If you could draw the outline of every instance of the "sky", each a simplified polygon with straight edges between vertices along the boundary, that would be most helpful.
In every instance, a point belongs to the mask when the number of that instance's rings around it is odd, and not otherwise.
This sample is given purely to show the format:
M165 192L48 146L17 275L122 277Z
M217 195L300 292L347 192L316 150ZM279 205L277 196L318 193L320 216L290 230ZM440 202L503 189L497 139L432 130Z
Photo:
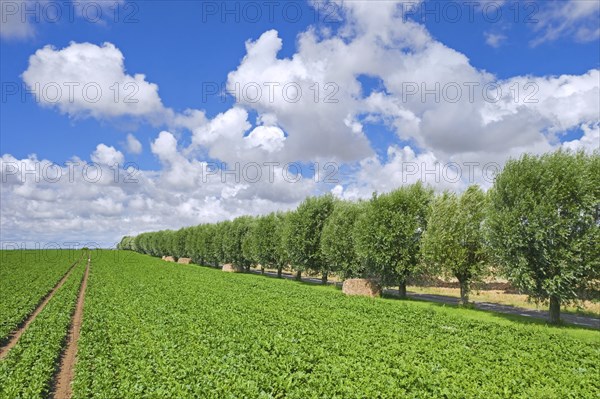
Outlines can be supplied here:
M1 83L0 124L0 239L4 248L82 245L113 246L124 236L294 208L307 196L329 193L348 200L367 198L420 180L438 190L462 191L472 183L488 189L506 161L526 153L540 154L563 148L592 152L600 147L600 2L589 0L533 1L486 0L472 1L110 1L0 1L0 79Z

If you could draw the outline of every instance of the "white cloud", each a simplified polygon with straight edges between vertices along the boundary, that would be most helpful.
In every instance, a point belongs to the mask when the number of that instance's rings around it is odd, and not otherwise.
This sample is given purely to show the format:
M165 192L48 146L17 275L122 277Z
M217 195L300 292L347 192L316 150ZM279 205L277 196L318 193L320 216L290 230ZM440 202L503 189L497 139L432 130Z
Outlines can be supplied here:
M132 154L140 154L142 151L142 145L140 141L132 134L128 134L127 137L127 144L126 142L127 151Z
M171 228L221 220L247 214L260 214L293 208L308 195L316 192L317 185L311 178L290 179L281 166L262 169L260 178L256 179L253 173L242 167L228 169L228 174L211 169L207 163L185 156L173 134L163 130L151 144L151 150L160 160L162 167L159 171L139 170L132 173L122 170L117 177L111 162L122 161L122 155L112 147L99 144L91 159L99 163L98 167L76 158L70 160L68 165L56 165L47 160L40 160L34 155L20 160L6 153L0 159L1 190L0 227L3 232L3 240L30 242L32 237L41 242L82 241L97 241L105 245L114 244L123 234L136 234L144 231Z
M487 44L492 47L497 48L498 48L506 41L507 37L506 35L500 33L496 33L486 32L484 34L486 40L486 44Z
M228 75L228 89L237 94L236 99L242 106L256 110L260 114L274 115L278 125L288 135L280 156L285 159L306 161L320 158L343 161L354 161L372 153L363 131L356 132L344 122L350 114L355 112L357 104L355 97L360 93L360 87L350 72L352 63L361 61L350 59L339 51L344 42L333 40L326 43L319 43L313 33L309 31L299 37L299 51L292 58L284 59L276 57L282 47L282 42L275 30L264 32L256 41L250 41L246 43L247 53L238 68ZM245 94L244 88L259 86L262 95Z
M281 129L275 126L259 126L252 130L245 139L252 148L258 147L263 149L270 153L279 151L283 148L285 140L285 134Z
M170 228L293 207L307 195L328 192L343 198L368 198L373 191L385 192L420 179L438 188L460 190L472 183L491 185L486 166L501 167L507 159L528 152L539 154L562 147L591 151L599 146L600 72L597 68L580 75L542 76L517 76L500 80L490 72L473 67L467 56L432 38L423 25L400 19L397 2L386 1L373 4L361 1L340 3L344 21L337 33L324 33L311 28L297 36L297 51L287 58L281 58L282 41L276 31L268 31L246 44L246 54L236 69L228 75L228 88L236 93L238 104L209 119L202 110L187 110L179 115L162 105L157 86L141 75L130 75L125 71L123 54L113 45L73 44L62 50L47 47L34 54L23 77L28 82L83 82L91 78L107 83L136 81L145 88L137 106L123 107L113 102L88 103L77 97L73 102L44 103L74 117L92 116L99 119L130 117L152 121L163 128L149 147L160 163L160 170L141 170L134 174L135 183L116 180L110 170L97 181L55 182L25 180L2 168L1 227L16 239L33 236L45 239L85 235L108 242L128 233ZM338 182L318 183L307 177L293 184L283 163L292 161L338 161ZM99 144L91 159L104 165L125 159L114 147ZM50 163L36 158L17 159L7 154L2 157L4 163L42 168ZM265 166L254 182L245 175L249 164L279 162L270 172ZM365 93L358 77L366 75L382 82L374 92ZM290 83L303 91L296 102L284 99L283 86ZM576 128L583 130L582 138L560 144L563 132ZM497 84L502 94L495 102L485 98L484 86ZM371 126L388 128L388 137L374 139L364 134ZM128 153L141 152L141 143L131 134L125 143ZM207 160L226 161L229 174L224 176ZM191 130L191 144L186 148L182 144L179 128ZM448 98L454 93L444 91L444 87L458 87L462 90L455 102ZM86 167L85 161L73 159L81 164L73 170L78 177ZM253 93L242 88L261 88L258 99L248 98ZM387 148L386 157L375 156L376 146ZM472 99L468 85L475 85ZM462 168L457 179L456 166ZM249 120L256 113L256 123Z
M23 22L22 17L21 9L24 3L6 0L0 0L0 38L3 39L17 40L26 39L34 36L35 31L33 26L27 19Z
M136 122L141 121L157 126L165 126L170 128L191 130L207 122L204 112L200 110L187 109L180 114L164 106L158 92L158 85L147 80L144 74L128 74L125 67L125 56L114 44L106 42L101 45L71 42L67 47L60 49L47 45L30 56L28 67L22 74L23 80L29 89L34 92L37 100L44 107L55 108L73 118L93 118L104 121L118 121L123 120Z
M535 19L539 21L532 25L537 37L531 41L531 45L535 46L562 38L570 38L578 42L591 42L600 39L600 2L593 0L589 1L585 0L566 0L564 1L552 1L540 2L540 13L536 14Z
M112 166L112 165L117 164L122 165L124 161L124 157L122 153L111 146L107 146L104 144L98 144L96 149L91 155L91 160L96 163Z
M73 16L82 19L90 25L94 24L104 26L111 21L119 20L119 13L125 0L104 1L88 0L66 1L62 2L45 0L32 0L22 1L0 0L0 39L11 40L23 40L35 37L36 33L36 27L45 23L56 25L60 23L73 23Z
M595 151L600 150L600 123L597 123L588 125L585 124L580 127L583 133L581 138L570 141L564 142L562 143L562 147L573 151L577 151L582 150L586 152L591 153Z
M98 119L121 117L132 117L145 118L156 123L163 122L169 113L164 107L158 94L158 85L146 81L145 75L141 74L130 75L125 72L123 53L111 43L105 43L101 46L89 43L78 43L72 42L69 46L59 50L51 46L45 46L30 57L28 68L22 75L24 81L30 89L35 92L37 98L43 106L58 108L61 112L73 117L84 117L91 116Z

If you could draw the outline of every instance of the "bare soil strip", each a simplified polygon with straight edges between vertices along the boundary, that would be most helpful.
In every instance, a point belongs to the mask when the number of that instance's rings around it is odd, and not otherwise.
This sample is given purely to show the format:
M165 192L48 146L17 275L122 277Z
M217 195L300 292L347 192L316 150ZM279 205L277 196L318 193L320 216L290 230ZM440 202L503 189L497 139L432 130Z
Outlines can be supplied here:
M0 359L3 359L8 353L17 343L22 334L26 331L29 326L36 318L52 298L58 289L65 283L75 267L81 261L81 258L74 262L62 278L48 294L43 298L41 302L36 308L33 313L30 314L16 331L12 333L6 345L0 348Z
M76 361L77 345L80 334L81 326L83 318L83 312L85 296L91 260L91 253L88 257L86 269L79 293L77 304L74 315L73 315L65 349L61 358L61 362L60 367L55 379L54 390L54 398L59 399L70 399L72 395L71 383L74 376L74 368Z

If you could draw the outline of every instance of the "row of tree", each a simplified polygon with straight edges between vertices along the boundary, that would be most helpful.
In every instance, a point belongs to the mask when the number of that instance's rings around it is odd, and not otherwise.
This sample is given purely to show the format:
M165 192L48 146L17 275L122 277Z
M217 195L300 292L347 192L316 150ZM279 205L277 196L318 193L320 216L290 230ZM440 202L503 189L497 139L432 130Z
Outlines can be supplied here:
M462 302L467 303L471 285L493 271L502 275L536 301L549 302L551 322L559 322L560 306L586 298L600 299L600 154L558 152L541 156L525 155L519 159L509 161L487 194L477 186L471 186L461 194L446 192L436 196L431 189L418 183L383 194L374 194L369 201L347 202L328 195L307 198L293 211L256 217L244 216L233 220L184 228L177 231L158 231L123 238L118 247L157 256L191 257L195 263L215 265L230 263L247 270L254 265L277 269L279 277L284 268L292 268L299 280L302 272L321 273L324 284L332 272L345 279L355 277L376 278L385 286L398 285L400 296L405 297L407 280L416 274L457 278L460 284Z

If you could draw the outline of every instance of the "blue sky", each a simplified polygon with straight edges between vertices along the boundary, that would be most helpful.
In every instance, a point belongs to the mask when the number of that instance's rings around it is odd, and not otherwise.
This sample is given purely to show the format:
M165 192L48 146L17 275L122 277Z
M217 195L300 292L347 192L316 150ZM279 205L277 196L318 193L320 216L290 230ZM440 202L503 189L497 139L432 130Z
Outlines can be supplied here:
M245 53L244 42L250 39L254 40L269 29L276 29L285 44L279 56L286 57L294 54L297 34L313 24L338 27L337 17L331 16L334 8L321 7L320 15L305 2L297 1L298 7L275 7L272 22L268 16L268 6L259 2L262 15L255 23L255 8L246 8L240 3L233 2L223 11L220 2L152 1L135 3L135 7L126 2L119 7L118 24L105 21L114 18L114 10L105 11L104 23L94 23L94 9L89 9L90 18L76 18L71 22L65 17L58 23L40 23L33 38L27 40L3 39L0 65L3 82L22 82L20 76L27 67L28 57L47 43L61 49L71 42L113 43L124 53L127 72L146 74L148 80L158 84L163 103L177 110L192 108L206 109L208 116L228 109L232 102L231 96L224 103L220 96L208 94L203 102L202 90L210 82L225 83L228 72L235 69ZM445 9L437 1L411 12L406 8L407 19L422 20L436 39L468 56L473 65L503 78L519 75L538 75L581 74L600 65L599 40L577 43L567 37L533 47L529 43L536 35L532 28L539 13L539 7L532 7L530 3L503 5L503 16L496 22L496 11L491 7L486 15L482 9L473 13L473 22L467 17L468 9L462 2L456 2L464 16L455 21L454 9ZM21 158L33 153L56 162L62 162L71 156L91 153L100 141L116 146L124 140L124 128L92 120L72 120L52 110L40 108L29 94L24 102L16 95L6 95L0 127L2 131L2 151ZM496 29L506 35L505 43L496 48L486 44L485 31ZM134 130L146 146L156 135L156 129L143 124ZM158 168L157 162L148 152L135 159L143 167ZM374 141L381 141L379 129L373 129ZM365 89L369 90L371 81L366 79ZM296 10L300 10L301 17L295 18Z
M80 200L108 204L106 213L80 212L77 227L86 230L100 218L131 219L120 231L89 234L106 243L120 234L233 217L243 213L259 213L291 207L306 195L331 190L345 198L367 197L371 191L385 191L405 182L397 180L399 162L502 162L523 152L543 152L566 146L591 150L597 145L598 119L597 98L600 61L600 6L584 1L480 2L470 19L465 2L449 2L425 1L416 12L408 12L407 3L354 1L350 2L276 2L270 19L268 2L120 1L117 18L107 2L83 2L72 21L64 14L55 24L47 16L56 6L66 15L69 5L61 2L38 2L39 21L20 21L21 3L3 0L0 69L2 88L0 152L5 162L25 160L48 161L62 165L74 156L86 162L101 159L136 163L148 184L135 190L112 187L125 194L104 199L101 189L96 197ZM151 95L163 105L133 118L125 106L111 114L88 103L74 109L67 104L45 104L30 93L21 98L23 88L32 82L62 81L61 70L88 68L90 81L101 78L103 71L88 65L66 65L76 59L60 56L85 51L105 57L109 49L102 44L110 43L122 57L124 79L143 73L143 81L158 87ZM269 185L255 191L242 185L218 185L205 191L180 191L181 199L169 205L183 209L176 219L167 223L168 212L148 222L140 209L167 207L161 194L151 192L156 187L169 187L180 176L205 161L244 162L251 160L335 162L341 172L340 184L294 186L291 194ZM264 83L266 70L276 81L289 72L288 80L324 77L340 86L339 104L305 108L240 101L236 106L234 96L202 95L208 85L238 81ZM537 104L489 104L479 99L465 107L431 101L400 102L403 75L409 82L463 82L470 79L501 84L505 95L510 87L519 87L522 97L527 83L535 84ZM51 199L39 200L40 193L58 187L34 187L20 191L3 180L3 215L14 214L19 204L42 210ZM172 121L187 109L201 112L201 119L185 124ZM235 117L230 128L239 132L237 138L219 131L219 123ZM25 214L3 221L4 237L10 227L32 216ZM142 144L142 151L133 151L127 144L129 134ZM248 41L258 54L252 59L246 45ZM103 19L93 22L97 9L103 9ZM34 56L38 50L50 45L44 57ZM315 39L300 47L300 36ZM171 115L172 120L155 116L163 111ZM61 238L67 233L46 236L47 240ZM48 197L66 203L57 193ZM507 139L498 139L499 132L507 132ZM9 239L23 238L18 230ZM461 9L462 17L456 17L452 10ZM190 195L200 202L185 203ZM41 216L42 226L53 225ZM93 45L86 50L78 44Z

